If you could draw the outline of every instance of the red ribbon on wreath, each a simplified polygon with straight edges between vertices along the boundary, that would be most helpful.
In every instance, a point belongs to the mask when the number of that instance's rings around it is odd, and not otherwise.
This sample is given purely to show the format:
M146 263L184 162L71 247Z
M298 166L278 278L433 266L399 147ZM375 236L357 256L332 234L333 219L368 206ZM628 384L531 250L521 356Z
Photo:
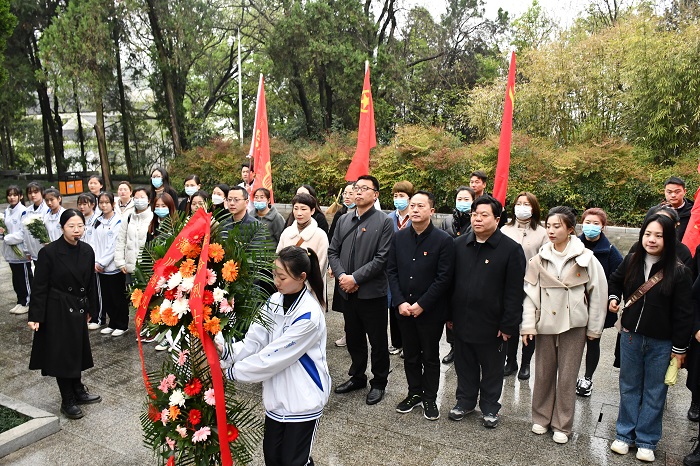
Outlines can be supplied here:
M154 264L152 276L141 299L136 315L135 321L140 358L144 383L149 396L154 399L156 398L146 372L141 337L141 330L151 298L155 292L157 282L164 277L165 268L173 265L184 256L179 247L185 239L193 244L202 241L202 248L199 262L189 302L191 312L209 364L212 378L215 400L215 406L222 465L229 466L233 464L228 441L225 399L223 377L220 367L218 353L211 337L203 329L203 292L206 285L206 275L210 237L210 229L212 214L208 213L203 209L198 209L175 239L163 258L159 260Z

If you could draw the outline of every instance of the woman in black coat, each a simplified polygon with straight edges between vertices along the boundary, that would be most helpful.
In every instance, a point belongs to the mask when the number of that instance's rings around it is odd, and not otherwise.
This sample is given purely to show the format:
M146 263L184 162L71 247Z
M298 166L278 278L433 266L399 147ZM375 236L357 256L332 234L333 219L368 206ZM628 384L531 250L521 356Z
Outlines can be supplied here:
M62 213L59 220L64 235L43 248L39 252L28 315L28 325L35 332L29 367L33 370L40 369L43 376L56 377L62 399L60 411L71 419L81 418L84 412L76 405L100 402L101 396L89 394L81 379L81 371L93 367L93 362L87 326L91 308L97 303L94 269L95 254L91 246L80 240L85 228L83 214L73 209L68 209Z

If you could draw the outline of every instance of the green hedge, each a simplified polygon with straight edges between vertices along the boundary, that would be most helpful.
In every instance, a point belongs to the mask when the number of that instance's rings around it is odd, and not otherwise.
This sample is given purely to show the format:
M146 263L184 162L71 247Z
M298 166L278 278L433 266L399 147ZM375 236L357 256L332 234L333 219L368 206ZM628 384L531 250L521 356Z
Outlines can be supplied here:
M684 155L672 166L660 166L653 163L653 154L617 141L610 141L604 144L582 144L565 147L559 147L546 140L514 134L512 147L508 202L520 191L530 191L537 195L544 210L556 205L569 205L580 213L588 207L602 207L608 212L612 223L620 225L639 225L647 209L663 199L663 180L672 175L684 177L688 185L689 198L693 196L700 180L697 171L700 150ZM411 181L419 189L427 189L435 194L437 201L436 210L449 213L454 205L454 188L468 183L470 173L480 168L492 177L495 172L498 148L498 138L492 138L477 144L465 145L456 137L440 129L408 126L399 128L391 144L373 149L371 156L371 173L379 179L381 187L380 202L387 208L392 205L391 188L394 182L404 179ZM356 133L343 134L333 133L322 143L302 141L288 142L276 138L271 141L274 192L276 202L289 202L299 184L308 183L316 188L322 205L330 204L344 184L344 176L355 149ZM218 182L233 184L240 183L240 165L246 161L247 148L227 141L214 140L208 146L197 148L174 160L170 168L174 186L180 187L185 176L191 173L199 174L206 189Z

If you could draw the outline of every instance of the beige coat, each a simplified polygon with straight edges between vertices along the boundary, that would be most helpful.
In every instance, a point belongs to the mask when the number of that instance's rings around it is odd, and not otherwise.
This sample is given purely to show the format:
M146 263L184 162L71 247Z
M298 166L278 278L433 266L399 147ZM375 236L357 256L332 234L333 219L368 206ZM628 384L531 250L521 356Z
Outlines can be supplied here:
M606 316L607 282L603 268L590 250L586 249L581 240L572 235L567 255L560 276L552 262L552 243L545 244L537 255L529 261L524 284L526 295L523 306L523 319L520 332L522 335L537 334L560 334L574 328L587 327L587 336L597 338L601 336Z
M517 220L514 225L506 225L501 228L501 232L521 245L524 251L526 259L528 261L537 254L542 246L549 242L545 227L540 226L534 231L530 226L530 222L528 222L524 228L520 227Z

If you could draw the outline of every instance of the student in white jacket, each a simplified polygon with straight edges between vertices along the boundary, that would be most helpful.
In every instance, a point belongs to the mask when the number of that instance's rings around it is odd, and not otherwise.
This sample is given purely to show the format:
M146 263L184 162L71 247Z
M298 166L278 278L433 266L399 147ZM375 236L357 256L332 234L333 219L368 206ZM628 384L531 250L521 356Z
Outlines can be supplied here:
M250 383L263 382L263 402L266 412L263 449L266 465L292 465L313 464L310 454L319 419L329 397L331 382L326 359L326 327L322 307L305 285L306 280L317 296L322 296L323 280L318 265L316 253L291 245L281 250L275 263L274 282L279 292L272 295L262 310L271 323L268 329L254 322L244 339L231 345L220 343L224 340L217 337L222 367L229 379Z
M146 243L148 230L154 214L149 205L149 195L146 187L137 187L133 193L133 197L134 211L128 215L122 218L122 226L117 237L115 251L115 264L126 277L127 285L131 282L130 275L134 273L138 259L142 250Z
M31 268L31 263L24 242L27 233L24 228L22 221L26 214L26 208L21 201L23 197L21 189L15 185L10 185L6 191L6 197L9 205L6 209L4 215L6 230L0 228L0 235L3 235L3 256L10 266L13 286L17 299L17 304L9 312L13 314L27 314L30 295L30 284L33 278Z
M62 198L59 191L54 188L47 188L44 193L44 199L49 209L44 216L44 223L47 229L50 241L52 242L64 235L59 222L61 214L66 210L62 206Z
M26 196L30 203L27 207L27 219L32 220L37 218L43 222L44 217L50 210L44 201L44 188L37 182L33 181L28 183L25 190ZM27 251L35 265L38 257L38 252L44 246L39 241L30 234L25 227L25 239L24 244Z
M115 256L116 239L121 228L122 219L114 210L114 197L112 193L104 192L98 197L98 206L102 213L95 222L93 228L93 237L91 241L95 254L95 270L97 274L98 291L101 309L109 318L108 326L99 331L104 335L110 335L116 337L123 335L128 327L128 300L127 302L125 276L117 267L114 260ZM102 312L99 318L99 323L104 324L105 318Z

